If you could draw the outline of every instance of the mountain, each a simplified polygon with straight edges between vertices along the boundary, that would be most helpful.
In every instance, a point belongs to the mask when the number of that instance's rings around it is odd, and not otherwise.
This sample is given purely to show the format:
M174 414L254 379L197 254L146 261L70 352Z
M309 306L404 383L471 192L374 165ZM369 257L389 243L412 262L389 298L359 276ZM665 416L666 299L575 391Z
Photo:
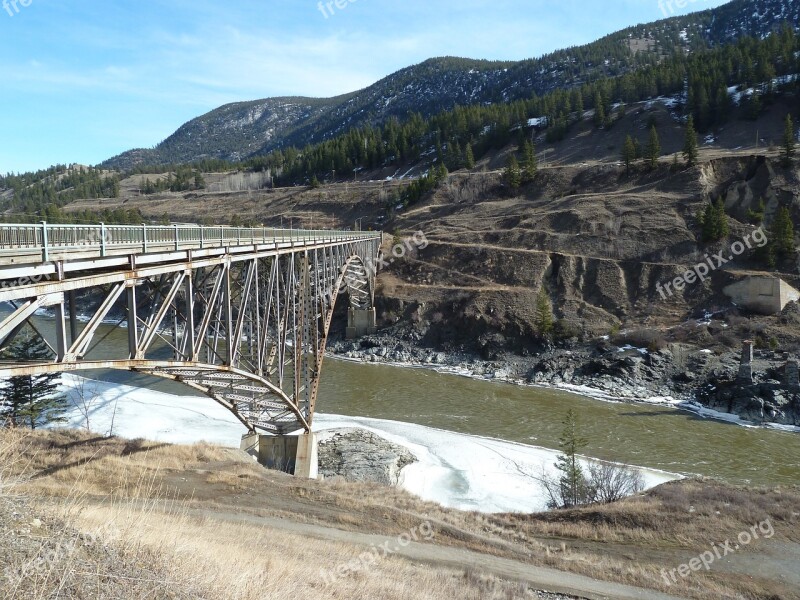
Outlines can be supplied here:
M497 62L448 57L432 59L399 71L360 91L328 99L283 97L228 104L190 121L153 149L135 149L107 160L102 167L125 169L141 164L183 163L206 158L218 158L235 161L289 146L299 147L333 137L355 127L381 124L392 118L404 119L413 111L428 116L458 105L495 103L525 98L560 88L569 88L601 76L613 76L660 62L666 58L722 45L745 35L762 38L784 23L800 24L800 0L735 0L718 8L628 28L584 46L565 49L534 59L515 62Z

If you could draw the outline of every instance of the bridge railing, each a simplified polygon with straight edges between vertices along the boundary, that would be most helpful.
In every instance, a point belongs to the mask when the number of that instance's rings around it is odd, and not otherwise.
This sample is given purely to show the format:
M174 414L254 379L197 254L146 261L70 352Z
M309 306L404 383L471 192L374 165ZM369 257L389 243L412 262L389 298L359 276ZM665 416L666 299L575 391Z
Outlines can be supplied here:
M132 249L143 252L156 249L172 248L179 249L191 247L208 248L242 245L319 241L342 241L375 237L378 233L328 230L308 230L188 225L155 226L147 225L67 225L42 222L38 224L0 224L0 252L5 253L16 250L40 250L44 260L48 260L49 252L56 250L63 251L97 249L102 256L109 250L117 248Z

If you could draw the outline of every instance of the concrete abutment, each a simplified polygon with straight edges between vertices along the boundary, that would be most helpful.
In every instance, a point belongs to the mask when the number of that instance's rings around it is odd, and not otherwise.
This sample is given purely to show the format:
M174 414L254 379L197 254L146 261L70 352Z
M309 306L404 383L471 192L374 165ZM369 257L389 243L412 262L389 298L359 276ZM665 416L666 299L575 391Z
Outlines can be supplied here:
M258 460L259 463L269 469L285 472L302 478L316 479L318 475L318 441L316 435L312 433L292 436L285 436L265 435L257 433L249 433L242 437L240 448Z
M348 325L346 331L346 337L350 340L373 334L377 331L376 320L376 312L375 308L361 309L356 309L350 308L348 312Z

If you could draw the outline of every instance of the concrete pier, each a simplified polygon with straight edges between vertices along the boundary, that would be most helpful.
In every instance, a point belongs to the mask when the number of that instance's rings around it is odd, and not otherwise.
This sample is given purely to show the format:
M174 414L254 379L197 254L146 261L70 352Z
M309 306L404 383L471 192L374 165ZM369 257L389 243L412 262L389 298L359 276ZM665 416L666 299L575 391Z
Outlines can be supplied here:
M753 369L752 365L754 358L754 343L748 340L743 342L742 354L740 366L738 375L737 382L749 385L753 383Z
M301 478L316 479L318 475L318 442L315 434L307 434L295 436L276 436L251 433L243 436L240 448L258 460L259 463L269 469L276 470L291 474Z
M360 310L350 308L348 312L348 325L346 331L346 335L347 339L355 339L367 335L373 334L377 331L376 322L376 310L372 308Z

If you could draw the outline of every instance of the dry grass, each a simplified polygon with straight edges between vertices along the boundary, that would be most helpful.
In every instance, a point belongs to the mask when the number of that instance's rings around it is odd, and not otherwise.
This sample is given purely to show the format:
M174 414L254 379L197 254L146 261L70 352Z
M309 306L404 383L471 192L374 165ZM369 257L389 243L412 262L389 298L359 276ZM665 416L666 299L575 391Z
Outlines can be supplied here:
M206 445L168 446L140 441L93 439L80 432L37 432L25 436L23 448L5 471L17 481L15 489L42 498L56 499L62 510L55 516L85 531L110 522L121 532L114 544L126 556L139 547L158 556L172 581L187 576L206 591L206 577L224 582L222 590L237 590L238 597L248 597L251 589L278 591L284 583L311 596L354 598L368 594L388 598L410 595L433 598L429 589L442 590L443 597L491 597L491 593L518 595L516 584L500 583L484 590L480 573L475 577L411 566L402 560L388 560L366 573L354 575L326 590L313 586L321 567L333 568L343 560L363 552L363 548L310 539L302 535L263 528L263 518L278 517L294 523L315 524L358 533L400 535L426 520L436 528L436 545L464 548L614 581L637 585L697 599L739 598L768 599L797 597L784 585L755 571L738 573L717 571L697 573L677 586L666 587L660 569L676 567L717 541L728 539L769 517L774 525L776 542L800 543L800 491L797 487L771 490L734 488L709 481L676 482L613 505L532 515L488 515L448 510L399 490L363 483L305 481L265 470L236 451ZM758 558L759 545L743 550ZM224 568L236 556L237 569ZM256 523L245 528L235 520ZM0 432L0 445L7 438Z
M326 582L320 573L324 569L329 572L338 566L358 559L364 548L328 541L318 540L265 528L233 524L172 513L166 520L162 514L119 514L105 508L93 508L82 515L81 526L97 527L107 522L123 523L130 518L132 522L122 540L124 544L148 548L167 558L175 571L189 578L215 598L256 599L295 595L306 598L382 598L399 600L414 597L429 599L507 597L502 585L495 596L484 596L486 589L480 582L462 578L462 573L411 565L404 560L389 558L381 561L371 568L336 580L335 585ZM507 584L508 589L517 589L516 584Z
M167 447L151 443L91 438L80 432L22 432L0 430L0 505L10 506L12 488L17 494L12 510L0 511L0 525L10 525L14 533L0 536L0 553L7 576L0 577L0 598L53 598L178 598L251 599L299 594L307 599L377 597L397 600L414 597L436 600L456 597L469 599L526 597L527 586L486 576L467 576L462 572L413 564L389 556L367 570L351 573L329 585L320 576L322 568L331 573L340 565L357 559L365 548L251 525L231 523L189 513L189 500L178 498L179 490L167 487L163 474L231 458L228 450L204 445ZM229 471L209 471L207 478L213 484L240 487L264 469L243 461Z

